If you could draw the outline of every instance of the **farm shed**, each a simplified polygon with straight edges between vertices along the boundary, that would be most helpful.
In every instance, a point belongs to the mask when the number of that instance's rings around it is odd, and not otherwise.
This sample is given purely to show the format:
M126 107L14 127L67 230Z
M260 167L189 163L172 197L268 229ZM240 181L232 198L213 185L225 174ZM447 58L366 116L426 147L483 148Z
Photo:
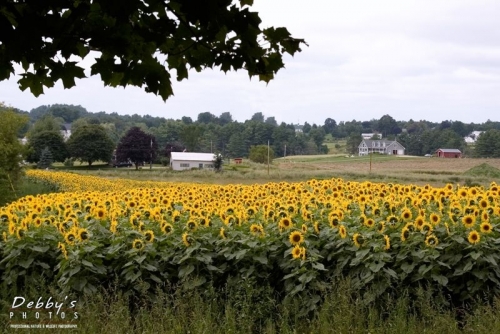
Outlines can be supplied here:
M439 148L441 149L436 150L436 155L437 157L448 158L461 158L462 156L462 154L460 150L456 149L443 149Z
M405 149L400 143L396 141L386 140L375 140L363 139L363 141L359 144L358 148L360 156L364 155L368 155L370 153L377 153L391 155L405 155Z
M174 170L183 170L195 168L202 169L206 168L209 169L213 169L214 167L213 162L215 158L215 154L211 153L180 152L171 152L170 167Z

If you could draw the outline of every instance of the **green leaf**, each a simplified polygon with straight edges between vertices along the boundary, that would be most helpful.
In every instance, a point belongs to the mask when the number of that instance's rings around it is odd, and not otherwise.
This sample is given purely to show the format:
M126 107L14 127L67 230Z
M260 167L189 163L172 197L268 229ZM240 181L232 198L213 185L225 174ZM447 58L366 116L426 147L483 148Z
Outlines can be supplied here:
M32 249L33 250L39 252L44 253L51 247L47 246L42 246L44 247L38 246L33 246Z
M312 263L312 268L317 269L315 270L325 271L326 271L326 270L323 264L321 263Z
M240 6L242 7L246 5L251 6L253 5L253 0L240 0Z
M431 276L433 280L437 282L443 286L446 286L448 283L448 278L442 275L432 274Z
M94 268L94 265L90 262L86 260L82 260L82 264L90 268Z
M253 259L254 260L263 264L266 265L268 264L268 258L266 256L262 255L257 255L259 256L254 256Z
M405 273L410 274L414 269L416 265L415 263L410 263L406 262L401 265L401 268Z
M26 269L31 265L34 260L34 258L33 257L29 257L25 259L18 262L19 266L20 266Z
M376 261L369 264L371 265L368 266L370 270L374 273L378 272L383 267L385 263L382 261Z
M84 277L78 277L78 278L74 280L72 284L72 288L76 290L77 291L82 291L84 287L87 283L87 279Z
M195 268L194 265L190 264L189 265L181 267L181 269L179 271L179 278L183 278L187 276L193 272Z

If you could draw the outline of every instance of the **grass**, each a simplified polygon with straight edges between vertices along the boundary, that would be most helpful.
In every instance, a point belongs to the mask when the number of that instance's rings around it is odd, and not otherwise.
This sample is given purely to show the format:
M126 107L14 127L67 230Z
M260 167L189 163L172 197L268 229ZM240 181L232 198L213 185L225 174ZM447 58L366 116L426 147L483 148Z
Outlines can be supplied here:
M55 164L55 169L88 175L94 175L112 179L117 178L129 178L139 180L152 180L159 181L225 184L233 183L246 184L274 182L297 182L306 181L314 178L318 179L341 178L354 181L395 182L411 183L421 185L443 186L448 183L453 183L488 186L492 181L500 183L500 159L446 159L403 156L373 155L370 162L370 156L361 156L347 157L343 155L317 155L313 156L293 156L275 159L268 170L267 164L253 163L245 159L242 164L226 163L221 174L206 170L173 171L166 167L159 165L153 165L153 170L146 166L138 170L134 168L113 168L105 164L96 164L89 169L86 165L65 167L61 164Z
M439 306L434 295L421 287L413 297L406 295L398 299L384 298L376 304L366 304L361 295L353 291L347 281L333 283L324 296L321 307L317 313L302 317L298 316L303 305L299 299L282 299L274 295L264 282L239 282L217 291L210 287L205 287L201 290L187 289L181 286L170 292L157 291L154 301L140 293L140 284L135 296L128 296L115 292L113 288L104 289L93 295L69 296L69 300L77 300L78 320L64 321L78 326L77 330L59 329L49 331L53 333L197 333L359 333L440 333L500 333L500 299L493 305L477 304L471 312L461 313ZM16 294L4 287L1 291L0 322L0 331L4 333L22 332L10 328L10 323L24 323L19 311L14 313L14 320L9 319L10 306ZM47 300L49 296L55 301L63 301L65 296L57 294L57 289L44 287L43 283L21 294L27 300ZM74 318L74 310L66 309L66 319ZM29 310L27 315L35 324L34 311ZM41 321L48 321L46 312L41 312ZM37 331L21 330L25 333Z

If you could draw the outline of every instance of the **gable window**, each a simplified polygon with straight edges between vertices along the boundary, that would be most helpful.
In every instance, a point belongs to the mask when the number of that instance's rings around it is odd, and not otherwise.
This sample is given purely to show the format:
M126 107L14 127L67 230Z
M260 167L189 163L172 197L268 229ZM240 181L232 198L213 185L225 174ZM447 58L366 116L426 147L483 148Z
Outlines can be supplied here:
M181 162L180 167L188 167L186 168L190 167L190 164L188 163L182 163Z

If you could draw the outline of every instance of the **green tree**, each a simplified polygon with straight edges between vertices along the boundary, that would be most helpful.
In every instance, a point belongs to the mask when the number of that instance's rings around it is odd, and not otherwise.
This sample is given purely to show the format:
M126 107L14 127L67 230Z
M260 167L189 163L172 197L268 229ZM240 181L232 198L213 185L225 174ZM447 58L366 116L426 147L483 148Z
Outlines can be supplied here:
M75 78L85 78L84 68L70 58L86 58L91 50L100 52L91 55L96 61L91 67L91 75L99 74L104 84L115 87L131 85L145 87L145 91L160 95L164 100L173 95L170 70L175 70L178 81L188 78L188 68L193 68L197 71L207 68L219 67L224 72L231 70L245 70L250 77L255 76L268 83L280 69L284 68L283 58L284 52L292 55L299 51L305 40L293 38L285 27L261 29L259 14L250 10L253 0L199 0L186 1L182 0L159 1L155 0L132 0L124 1L92 0L65 1L37 0L35 6L31 1L3 0L0 5L0 80L4 80L17 73L13 64L21 64L24 70L18 83L22 90L29 88L35 96L42 94L44 87L51 87L60 79L65 89L75 85ZM39 29L33 29L34 22Z
M60 134L63 126L63 119L54 117L50 114L46 114L36 121L28 132L27 135L28 138L31 138L43 132L52 132Z
M187 149L189 151L194 151L198 148L199 140L203 133L203 128L200 126L196 124L191 124L187 125L184 125L181 133L180 134L180 139Z
M358 146L359 148L359 145L363 139L360 133L352 132L349 136L346 143L346 147L347 153L352 154L357 154L359 151Z
M252 146L250 149L249 155L249 159L254 162L261 163L267 163L267 162L271 163L274 158L274 152L272 148L267 146L268 145L258 145L256 146Z
M491 129L482 133L478 138L475 145L475 155L479 157L500 158L500 130L495 129Z
M52 153L54 161L60 162L64 162L67 157L69 157L66 144L64 141L63 137L60 133L52 131L42 131L44 132L37 133L31 136L28 141L28 148L29 152L27 156L27 162L39 162L42 150L47 146Z
M42 169L46 169L52 167L53 160L53 156L49 148L47 146L43 149L42 150L40 155L40 159L37 164L37 168Z
M317 147L318 151L321 151L321 147L324 141L326 135L324 129L321 127L310 129L309 136L313 141Z
M155 160L158 147L155 138L151 135L144 132L139 127L133 127L121 138L116 151L116 157L119 162L132 160L137 170L141 163L153 161Z
M115 146L114 143L108 135L106 131L102 126L93 124L80 126L71 136L67 142L67 145L70 156L78 160L87 162L90 167L94 161L101 161L108 162L111 160Z
M22 174L22 170L20 164L25 149L18 139L17 135L20 129L22 129L28 121L28 117L14 112L11 108L7 108L4 104L0 102L0 188L0 206L15 198L17 185Z

